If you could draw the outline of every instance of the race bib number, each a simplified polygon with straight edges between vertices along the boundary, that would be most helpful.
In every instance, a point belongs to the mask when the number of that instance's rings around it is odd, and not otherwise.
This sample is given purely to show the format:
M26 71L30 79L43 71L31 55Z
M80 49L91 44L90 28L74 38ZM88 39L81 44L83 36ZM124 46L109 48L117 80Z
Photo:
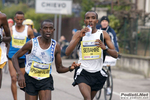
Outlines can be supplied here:
M43 64L33 61L31 67L29 74L29 76L36 77L45 78L49 77L50 68L51 64Z
M21 48L26 42L26 38L28 37L15 36L13 34L12 39L12 46L16 48Z
M101 55L102 51L100 47L98 47L95 45L95 41L81 41L81 45L82 57L83 60L98 59L102 56Z

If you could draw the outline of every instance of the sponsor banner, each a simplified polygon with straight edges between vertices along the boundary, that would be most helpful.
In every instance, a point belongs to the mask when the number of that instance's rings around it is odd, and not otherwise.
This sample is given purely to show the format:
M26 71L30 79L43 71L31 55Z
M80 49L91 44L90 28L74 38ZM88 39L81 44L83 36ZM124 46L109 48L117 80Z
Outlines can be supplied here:
M36 0L36 13L43 13L58 14L66 14L64 15L72 14L72 0Z

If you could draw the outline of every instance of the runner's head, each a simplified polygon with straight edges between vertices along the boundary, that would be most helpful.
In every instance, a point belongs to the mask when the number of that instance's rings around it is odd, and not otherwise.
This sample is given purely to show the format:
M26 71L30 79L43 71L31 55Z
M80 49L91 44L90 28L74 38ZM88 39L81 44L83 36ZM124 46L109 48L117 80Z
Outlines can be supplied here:
M34 24L32 20L31 19L27 19L23 21L23 25L27 25L33 29L34 29Z
M103 28L107 28L109 24L109 20L107 16L103 16L100 21L100 23L102 27Z
M14 19L16 23L17 28L18 27L21 27L23 22L25 18L24 17L24 13L21 11L17 11L19 12L16 12Z
M98 14L94 11L88 11L87 13L86 11L84 22L86 26L89 25L93 28L92 29L96 28L96 24L98 23Z
M41 24L41 28L40 29L41 35L44 39L48 40L52 38L53 32L55 31L53 22L52 21L47 19L48 20L44 20Z

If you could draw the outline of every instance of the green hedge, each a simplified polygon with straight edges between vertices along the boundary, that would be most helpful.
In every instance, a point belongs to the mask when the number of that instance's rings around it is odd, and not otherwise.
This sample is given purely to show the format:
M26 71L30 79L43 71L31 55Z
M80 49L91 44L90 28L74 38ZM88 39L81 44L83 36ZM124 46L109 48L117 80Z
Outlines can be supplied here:
M35 12L35 9L31 8L30 8L25 4L19 3L21 4L16 5L12 4L12 5L8 7L5 7L0 11L6 14L7 16L7 18L12 18L13 19L15 15L15 14L17 11L21 11L24 12L25 16L25 19L29 19L33 20L34 24L34 26L38 31L40 28L40 24L42 20L47 19L52 19L53 21L54 15L52 14L40 14Z

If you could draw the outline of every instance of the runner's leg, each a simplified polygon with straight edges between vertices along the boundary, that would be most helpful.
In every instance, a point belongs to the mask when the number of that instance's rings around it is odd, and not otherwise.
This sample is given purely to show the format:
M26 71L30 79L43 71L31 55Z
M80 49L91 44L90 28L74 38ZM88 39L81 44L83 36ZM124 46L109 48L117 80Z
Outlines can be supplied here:
M26 93L25 94L25 100L38 100L38 96L37 95L33 96ZM43 100L45 100L44 98Z
M98 91L92 91L91 94L91 100L93 100L97 92Z
M84 98L84 100L91 100L91 87L88 85L84 83L79 83L81 84L78 84L80 91Z
M17 100L17 87L16 83L17 81L17 77L15 68L14 68L11 60L8 60L9 68L9 70L11 78L11 89L13 96L14 100Z
M42 90L40 91L39 92L39 100L51 100L51 90Z
M3 68L6 64L6 62L2 63L4 64L0 64L0 87L1 89L2 81L2 72L3 74L2 70Z

